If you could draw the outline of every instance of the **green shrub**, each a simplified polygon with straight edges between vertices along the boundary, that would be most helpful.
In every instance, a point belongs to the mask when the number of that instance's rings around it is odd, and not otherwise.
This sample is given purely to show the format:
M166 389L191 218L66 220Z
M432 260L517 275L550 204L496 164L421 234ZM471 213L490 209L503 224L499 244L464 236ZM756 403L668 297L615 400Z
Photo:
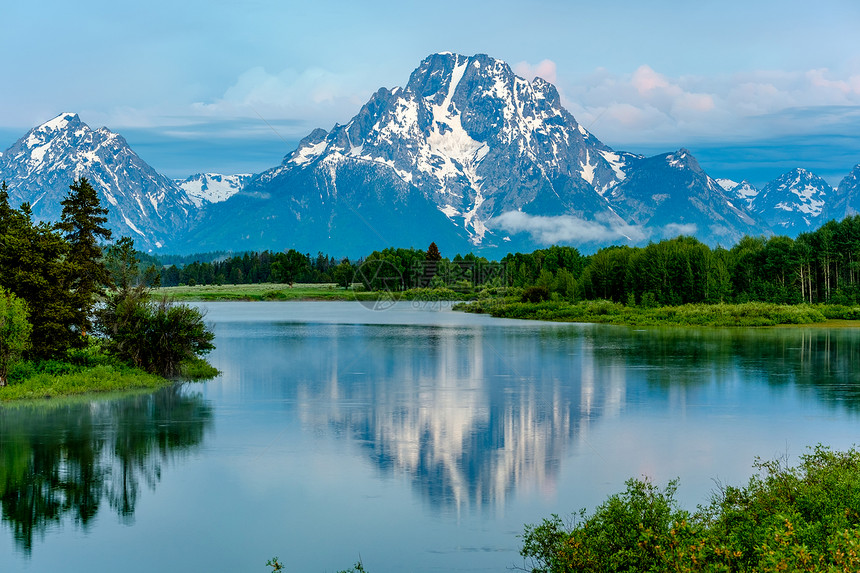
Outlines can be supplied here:
M613 495L590 516L582 511L572 525L567 526L555 515L536 526L526 526L521 554L530 560L533 572L548 573L575 571L612 572L621 571L752 572L803 571L829 573L860 570L860 453L854 449L844 452L836 452L819 445L812 452L802 456L799 466L790 467L779 461L755 462L757 473L744 488L727 487L716 493L710 503L691 514L679 508L674 499L676 480L661 491L647 480L628 480L625 493Z
M0 386L6 386L9 373L9 368L21 358L22 354L30 348L30 337L32 330L32 326L29 321L29 313L25 302L9 292L0 287Z
M100 330L106 337L106 350L122 360L146 371L168 377L180 375L180 368L183 362L205 354L212 350L214 335L204 323L204 316L198 309L181 304L177 304L164 298L159 301L151 301L145 289L126 290L110 297L99 313L97 323Z
M535 303L548 300L550 295L548 288L545 286L530 286L525 289L522 294L521 299L522 302L528 302Z

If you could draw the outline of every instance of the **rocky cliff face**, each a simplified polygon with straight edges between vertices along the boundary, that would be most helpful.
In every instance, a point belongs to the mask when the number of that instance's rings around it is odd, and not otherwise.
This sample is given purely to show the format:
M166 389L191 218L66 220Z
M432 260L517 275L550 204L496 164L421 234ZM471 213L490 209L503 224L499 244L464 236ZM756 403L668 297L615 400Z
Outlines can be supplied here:
M669 238L682 234L695 236L704 242L728 247L746 234L758 234L763 230L757 222L747 211L744 205L704 172L696 160L688 150L682 149L677 152L655 156L643 160L625 181L613 189L609 195L609 200L620 216L630 223L649 230L648 236L653 239Z
M834 219L840 220L847 216L852 216L860 214L860 163L853 168L853 169L839 184L837 188L833 190L827 203L824 210L824 220Z

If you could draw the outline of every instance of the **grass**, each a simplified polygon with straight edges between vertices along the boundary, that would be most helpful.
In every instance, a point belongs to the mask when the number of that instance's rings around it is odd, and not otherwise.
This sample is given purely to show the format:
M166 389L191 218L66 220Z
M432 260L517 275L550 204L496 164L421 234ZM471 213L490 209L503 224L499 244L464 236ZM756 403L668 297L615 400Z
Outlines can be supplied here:
M115 366L105 364L86 368L78 371L60 374L53 374L46 372L39 372L25 379L0 388L0 401L53 398L62 396L144 389L156 389L172 383L170 380L129 367Z
M70 351L66 360L19 361L11 366L8 386L0 387L0 402L51 398L89 394L143 390L151 391L171 384L175 381L130 366L103 352L96 341L87 348ZM202 358L196 358L183 363L179 380L202 380L217 376L220 372Z
M183 362L180 368L180 378L186 380L199 381L213 378L219 375L220 371L209 363L206 359L197 357Z
M178 301L334 301L376 300L385 293L340 287L335 284L294 284L291 288L288 284L274 283L262 283L260 284L225 285L208 285L165 287L152 290L153 297L169 296ZM464 300L471 297L447 288L421 288L391 293L396 299L411 300Z
M295 300L341 300L374 299L378 294L358 291L341 287L334 284L294 284L291 288L289 284L280 283L262 283L258 284L222 285L207 285L164 287L152 290L153 297L167 296L179 301L257 301L272 300L276 301Z
M496 317L556 321L619 324L636 326L669 325L685 326L748 327L825 323L829 319L842 319L853 314L853 310L836 312L822 305L782 305L766 303L719 304L695 304L649 308L623 305L609 301L585 301L581 302L551 301L532 303L500 298L489 298L470 303L462 303L454 306L454 310L489 314Z

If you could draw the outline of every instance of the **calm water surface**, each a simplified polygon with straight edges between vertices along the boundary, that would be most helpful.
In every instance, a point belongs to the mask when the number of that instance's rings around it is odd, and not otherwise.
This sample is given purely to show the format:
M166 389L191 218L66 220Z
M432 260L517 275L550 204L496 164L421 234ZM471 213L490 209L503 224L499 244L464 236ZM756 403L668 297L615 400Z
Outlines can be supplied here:
M750 476L753 457L797 456L819 441L842 449L860 441L860 330L803 328L747 330L653 329L507 321L402 303L387 311L372 311L356 303L259 303L206 303L219 345L210 360L224 373L213 381L116 399L66 401L0 407L0 571L266 572L265 560L277 554L290 572L329 572L348 567L360 557L371 572L502 571L523 561L517 556L523 524L593 506L620 489L627 478L646 474L661 483L680 476L679 498L687 507L706 501L716 482L740 484Z

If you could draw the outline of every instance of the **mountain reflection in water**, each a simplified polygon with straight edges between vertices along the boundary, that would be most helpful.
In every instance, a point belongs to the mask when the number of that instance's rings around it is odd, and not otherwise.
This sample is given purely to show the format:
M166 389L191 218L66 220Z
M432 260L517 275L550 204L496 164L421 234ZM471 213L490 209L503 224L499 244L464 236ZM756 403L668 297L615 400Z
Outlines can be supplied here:
M231 338L222 369L241 373L241 381L276 397L295 410L303 425L314 432L350 437L382 473L407 475L416 491L432 506L442 510L501 509L515 492L554 489L561 460L571 448L589 447L588 435L595 422L620 416L623 410L644 399L684 406L687 394L699 388L745 384L779 386L791 384L832 406L857 409L860 396L853 374L860 366L860 348L856 329L633 329L612 326L570 325L553 328L509 325L505 328L462 326L283 323L266 325L233 323L223 333Z
M132 522L140 487L155 488L161 478L163 468L172 460L199 448L211 424L212 411L200 396L175 385L149 394L142 394L116 399L76 400L7 405L0 408L0 505L3 522L12 529L17 546L28 554L32 551L34 540L51 527L60 525L67 518L86 530L105 503L125 522Z

